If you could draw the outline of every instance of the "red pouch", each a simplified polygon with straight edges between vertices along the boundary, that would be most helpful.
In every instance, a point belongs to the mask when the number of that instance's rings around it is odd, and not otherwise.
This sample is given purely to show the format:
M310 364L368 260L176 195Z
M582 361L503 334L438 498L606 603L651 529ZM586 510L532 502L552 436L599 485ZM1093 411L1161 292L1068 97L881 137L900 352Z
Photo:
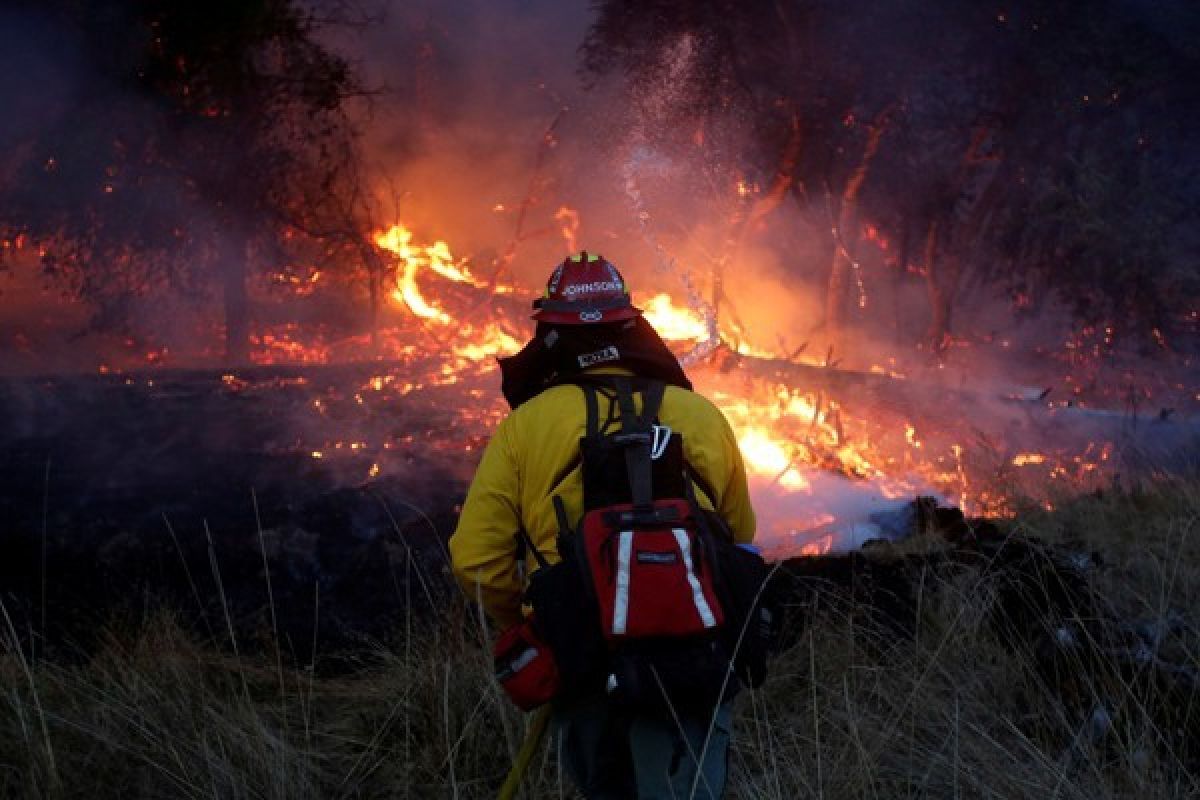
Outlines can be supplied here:
M558 692L561 684L559 670L550 650L537 633L531 617L521 623L504 631L493 647L495 677L514 704L524 711L530 711L550 701Z
M674 509L674 521L668 526L622 528L618 518L631 506L616 506L592 511L585 515L582 525L585 551L597 598L604 635L611 641L652 637L683 637L714 631L723 624L723 613L715 591L712 570L702 549L695 521L685 500L668 499L655 502L655 509Z

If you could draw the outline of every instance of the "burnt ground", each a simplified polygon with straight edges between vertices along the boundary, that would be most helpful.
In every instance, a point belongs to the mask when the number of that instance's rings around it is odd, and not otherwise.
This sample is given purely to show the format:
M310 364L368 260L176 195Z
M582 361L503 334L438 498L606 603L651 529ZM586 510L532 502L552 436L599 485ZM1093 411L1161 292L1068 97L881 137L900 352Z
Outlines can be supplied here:
M250 640L270 630L266 574L269 570L278 633L299 653L311 652L314 626L322 649L337 649L389 633L408 610L426 607L446 590L444 546L475 459L463 449L479 445L475 434L457 429L443 390L360 392L378 368L364 367L240 370L235 380L216 372L171 372L138 377L102 375L0 381L0 596L21 635L64 656L87 649L106 623L166 605L206 634L226 639L225 606L238 633Z

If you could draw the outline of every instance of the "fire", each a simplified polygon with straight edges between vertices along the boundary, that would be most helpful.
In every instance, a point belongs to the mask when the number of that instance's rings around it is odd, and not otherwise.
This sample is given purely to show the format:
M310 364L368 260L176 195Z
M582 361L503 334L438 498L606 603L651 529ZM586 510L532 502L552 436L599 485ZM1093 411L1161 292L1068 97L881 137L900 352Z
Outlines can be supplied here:
M910 423L905 423L905 436L906 440L910 446L916 449L921 448L922 444L917 435L915 427Z
M407 307L418 318L447 326L456 326L461 341L453 347L454 355L467 362L480 362L495 356L514 352L520 348L520 342L491 321L481 327L457 319L450 313L426 299L417 282L419 272L427 270L454 284L462 284L475 289L490 289L495 294L504 294L512 291L512 287L497 285L472 274L467 259L456 259L446 242L439 239L425 246L414 244L414 232L398 222L375 236L377 246L396 257L399 269L396 285L391 294L392 298ZM452 383L457 380L452 366L444 364L446 382Z
M416 316L448 325L453 321L448 314L426 301L417 284L416 279L419 268L427 268L454 281L468 280L467 274L457 267L446 243L440 240L428 247L417 247L412 245L413 233L401 224L396 224L387 230L376 235L375 240L379 247L397 256L401 265L401 272L392 296L406 305Z
M479 361L499 355L513 353L520 349L521 345L514 337L493 324L489 324L484 330L481 336L478 340L456 347L454 351L457 356L472 361Z
M801 546L798 555L811 557L823 555L831 551L835 542L835 537L833 533L828 533L810 540Z
M750 346L745 338L766 333L661 292L638 300L650 324L680 352L701 343L723 341L741 357L725 364L718 358L689 365L698 389L723 412L738 443L760 511L760 537L782 555L821 555L871 532L870 512L899 506L917 494L934 494L970 513L1006 513L1018 478L1034 491L1050 481L1098 482L1113 452L1112 443L1096 442L1081 452L1031 442L1005 450L962 445L974 433L927 409L902 409L856 393L853 386L883 387L909 379L894 359L840 373L846 381L804 387L779 364L834 370L826 353L796 350L779 337L777 346ZM300 452L327 465L345 462L357 480L397 475L394 459L408 447L435 445L459 455L476 447L506 413L495 387L495 358L518 351L526 331L506 326L508 318L524 323L522 313L506 314L507 295L515 295L514 312L534 294L483 276L477 263L456 254L444 239L423 240L399 222L375 233L374 242L391 261L390 309L380 318L396 327L380 329L369 343L366 335L331 341L310 335L301 344L301 332L292 323L256 333L255 343L260 360L308 363L360 358L370 343L392 363L362 377L348 392L312 398L305 406L325 423L345 417L347 406L367 412L401 398L436 398L433 405L446 408L460 437L435 438L434 431L351 440L347 435L303 443ZM572 251L581 225L578 213L563 205L553 215L559 233ZM308 276L286 281L294 293L303 294L330 279L296 270L280 274ZM228 375L224 384L234 392L247 388L245 377ZM758 358L752 369L737 368ZM887 248L877 235L867 236Z
M840 422L839 408L832 401L820 406L809 396L794 392L784 385L778 385L757 395L749 393L738 398L719 393L717 403L729 420L744 447L757 455L747 458L747 464L754 473L784 480L789 470L797 466L818 466L832 468L851 478L880 478L884 475L872 463L866 442L851 442Z
M732 426L750 475L787 493L811 496L814 490L810 478L814 470L831 471L856 480L878 480L881 486L892 486L876 466L867 441L852 439L841 419L841 410L835 402L798 393L781 384L760 383L713 391L712 395ZM457 335L449 344L453 358L441 361L438 373L425 379L430 386L459 383L464 369L520 348L518 339L493 322L475 326L461 321L448 310L450 294L434 295L427 277L436 276L448 282L483 290L489 284L475 277L467 260L456 259L448 245L439 239L430 245L418 244L411 230L399 224L378 233L376 243L396 258L398 276L392 297L418 318L448 329L453 327ZM648 320L667 342L703 342L711 336L710 322L698 311L675 302L668 293L658 293L641 304ZM578 228L578 215L564 206L554 215L569 246ZM834 523L835 517L818 511L806 515L805 528ZM805 544L806 551L824 552L834 545L832 534ZM383 386L378 375L368 385L377 391ZM903 489L890 488L886 496L903 496ZM427 296L418 284L419 278L431 289ZM796 532L795 519L787 527Z
M762 426L752 426L743 429L738 436L738 443L747 467L751 473L774 478L782 486L790 490L811 492L811 484L797 468L795 455L789 453L784 443L773 436L770 430Z
M556 212L553 219L560 224L560 232L566 244L567 251L571 253L579 252L577 237L580 224L580 217L579 212L566 206L562 206Z
M660 293L650 298L643 306L645 317L665 341L700 341L708 338L708 327L704 319L690 308L677 307L667 293Z

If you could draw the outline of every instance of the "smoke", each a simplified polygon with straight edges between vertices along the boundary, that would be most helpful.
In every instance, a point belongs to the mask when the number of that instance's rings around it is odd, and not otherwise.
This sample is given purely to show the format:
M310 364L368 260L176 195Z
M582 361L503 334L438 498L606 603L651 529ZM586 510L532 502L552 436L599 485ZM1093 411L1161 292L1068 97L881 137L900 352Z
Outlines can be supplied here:
M137 59L138 30L122 24L130 8L119 3L103 8L65 10L56 4L16 3L0 11L0 102L7 111L0 123L0 221L7 237L0 258L0 292L5 297L0 319L0 373L89 372L120 359L152 364L176 350L178 364L211 355L211 338L219 329L210 304L216 294L209 275L198 266L210 262L209 253L227 250L219 205L199 197L191 178L154 160L179 145L159 106L122 71ZM189 238L170 269L162 270L142 258L86 257L88 250L106 238L128 241L132 251L151 252L175 248L185 220ZM95 49L97 33L78 26L83 18L100 30L128 34ZM77 246L85 257L79 260L54 257ZM89 215L105 216L103 230L89 227ZM46 259L37 238L51 239L51 257Z
M770 191L773 175L750 172L742 165L780 157L741 158L762 148L749 113L702 121L696 110L705 101L690 94L702 44L685 34L664 45L651 79L631 85L619 74L585 90L578 77L579 45L592 18L583 4L470 3L390 6L385 24L368 33L364 68L388 93L376 101L367 141L394 214L429 237L442 237L479 264L500 255L513 240L518 213L527 215L514 265L518 283L534 289L567 249L552 220L561 205L580 212L579 244L618 262L640 299L664 291L703 315L735 344L756 353L795 354L812 363L830 359L843 369L899 374L908 416L893 415L851 392L839 398L850 415L878 416L902 436L905 421L915 422L932 453L920 453L950 474L960 469L995 474L1019 492L1022 476L1010 463L1018 453L1057 449L1080 453L1123 438L1121 412L1099 424L1070 408L1048 408L1037 400L1047 387L1059 405L1075 397L1081 365L1052 359L1077 328L1067 309L1047 300L1036 314L1015 315L1010 293L974 280L968 263L953 324L957 337L944 354L916 348L931 320L920 231L909 244L908 264L897 263L899 242L841 232L854 249L862 288L853 287L847 330L834 342L822 328L827 274L834 253L830 233L840 197L819 185L786 195L758 217L756 207ZM878 519L906 502L873 481L852 481L815 468L803 471L811 489L796 493L769 479L753 479L762 530L784 539L834 535L835 546L850 547L894 529ZM885 140L855 225L882 228L914 203L928 186L904 186L887 161L921 147L923 142ZM869 21L873 35L893 40L897 19L917 28L925 23L890 5ZM910 47L886 55L938 77L936 61L912 36ZM909 108L931 130L940 108ZM910 478L908 493L938 494L932 484ZM899 477L904 465L879 465ZM837 24L860 26L860 19L838 18ZM860 62L871 62L872 52L854 52ZM702 390L714 383L699 375ZM847 36L835 27L824 35Z
M588 4L525 0L397 1L376 4L369 24L330 29L322 34L360 69L365 86L378 90L357 109L377 228L404 221L422 241L442 239L482 275L512 252L515 281L524 288L538 287L569 246L557 216L564 207L579 213L578 246L603 253L622 267L639 301L663 291L690 306L741 350L902 376L911 418L948 473L960 468L949 442L1007 469L1017 452L1114 440L1122 419L1121 397L1143 388L1147 372L1164 385L1194 383L1195 374L1142 367L1114 391L1112 377L1130 364L1108 360L1079 386L1086 361L1055 360L1075 326L1066 311L1048 302L1035 322L1014 315L1008 294L965 280L954 326L958 337L945 354L915 348L930 320L919 240L910 244L908 264L897 263L898 244L843 231L858 265L847 329L835 342L822 325L838 198L820 184L790 189L769 205L774 175L745 165L778 163L782 152L764 154L749 112L702 120L691 92L701 43L685 34L667 43L659 55L655 79L631 88L619 74L588 88L579 75L579 49L594 15ZM0 144L31 140L70 124L70 114L84 101L118 108L123 126L153 119L135 95L102 80L68 33L36 11L0 15L0 99L11 112L0 125ZM871 481L850 481L817 468L805 470L809 490L792 492L771 479L755 478L754 489L763 529L794 540L837 534L837 546L852 546L895 529L880 515L904 504ZM29 280L5 285L14 299L0 333L8 343L37 316L57 335L3 351L0 369L12 370L18 361L42 370L95 367L105 354L68 335L83 325L76 305L51 300ZM196 363L195 331L218 327L187 285L173 285L132 301L127 310L139 329L181 356L172 363ZM885 166L898 144L886 138L855 226L892 220L927 187L904 186ZM1051 402L1065 403L1079 391L1112 399L1118 414L1099 423L1079 411L1005 399L1038 395L1047 387ZM170 185L143 190L140 224L156 228L188 200ZM325 444L345 420L312 415L307 401L289 420L295 440ZM849 415L880 415L902 441L905 419L846 391L837 398ZM215 249L225 247L213 208L186 206ZM309 324L356 313L323 306L297 311L294 297L287 312ZM488 392L474 383L438 396L448 407L468 396L486 406ZM407 477L404 446L380 459L383 469ZM882 32L907 10L891 4L869 22ZM412 346L438 360L436 337L422 337ZM360 439L376 441L382 433L363 421ZM352 481L363 481L369 462L354 464ZM85 139L60 159L86 155ZM935 493L926 483L912 483L911 492ZM13 322L12 305L33 310ZM913 35L905 54L925 46ZM900 474L904 462L879 467Z
M460 254L474 256L477 262L501 256L518 236L516 268L530 282L564 254L565 245L553 216L561 205L576 205L577 186L568 186L576 164L587 159L587 147L578 139L580 87L575 72L575 51L587 25L586 7L545 1L531 2L469 0L452 4L430 2L386 4L379 24L353 34L342 44L359 58L366 84L383 90L370 104L363 145L385 225L400 219L423 239L443 238Z
M78 42L66 31L51 24L49 20L29 9L0 9L0 99L6 111L0 122L0 146L5 152L57 124L67 115L81 88L82 67L77 51Z

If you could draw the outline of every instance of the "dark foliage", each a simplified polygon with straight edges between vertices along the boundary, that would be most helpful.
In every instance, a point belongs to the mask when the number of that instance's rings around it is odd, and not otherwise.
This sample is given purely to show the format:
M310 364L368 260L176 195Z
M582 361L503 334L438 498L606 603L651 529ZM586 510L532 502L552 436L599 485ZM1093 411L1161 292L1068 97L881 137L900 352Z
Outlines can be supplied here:
M10 246L17 241L40 248L43 269L96 307L98 324L122 325L130 298L166 286L202 298L219 290L224 296L229 350L236 354L246 336L246 269L312 242L298 234L332 228L329 218L344 211L329 204L338 186L353 178L355 136L342 101L361 90L348 63L317 41L315 21L293 0L197 2L133 0L111 3L64 2L14 3L4 12L3 104L20 112L0 127L0 229Z
M1183 2L1151 4L1110 0L1086 5L1055 0L1020 0L1002 5L944 2L918 4L797 0L767 3L608 0L597 4L597 17L582 52L583 73L594 80L620 72L635 102L671 83L676 114L661 127L659 146L681 146L693 130L733 125L750 134L738 152L720 154L728 182L745 173L761 185L790 190L806 214L838 219L843 246L854 251L858 219L872 224L898 245L892 267L926 275L936 340L948 334L953 297L971 279L1009 288L1018 310L1036 309L1048 297L1064 299L1086 320L1133 319L1164 329L1184 319L1200 286L1200 267L1195 250L1197 139L1200 8ZM846 293L836 258L830 292ZM846 297L832 297L826 315L836 315ZM874 135L878 156L867 147ZM793 139L799 152L786 156Z

